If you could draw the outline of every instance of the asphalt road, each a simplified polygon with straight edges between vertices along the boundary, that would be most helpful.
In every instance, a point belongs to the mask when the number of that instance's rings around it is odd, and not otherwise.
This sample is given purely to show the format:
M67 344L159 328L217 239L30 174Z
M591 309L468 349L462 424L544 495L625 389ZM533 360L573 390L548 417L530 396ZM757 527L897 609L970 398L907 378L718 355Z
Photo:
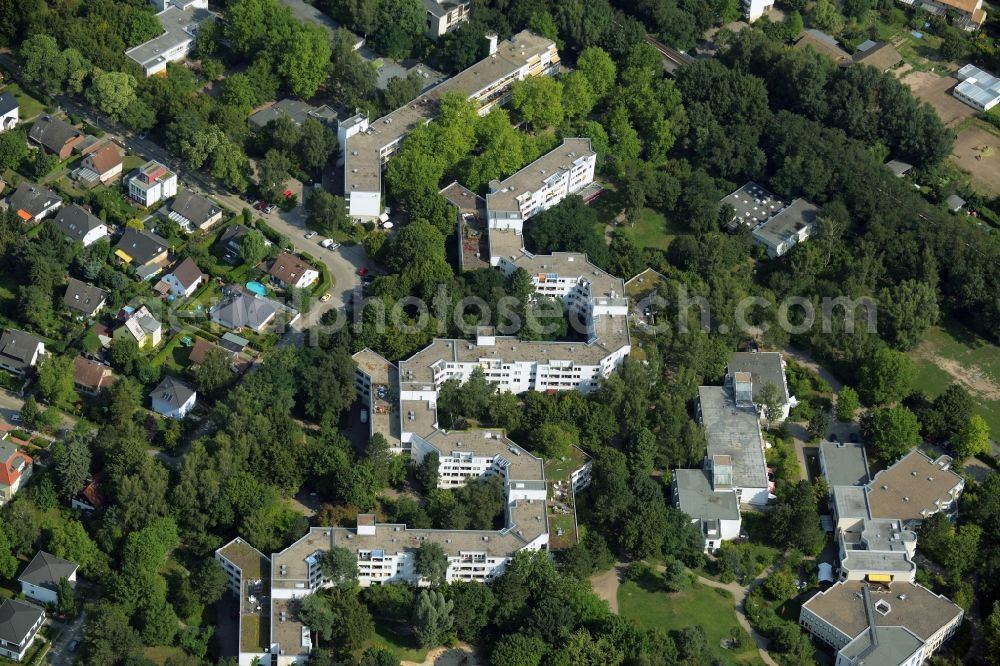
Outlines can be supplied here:
M79 616L68 625L63 625L63 631L57 640L53 643L47 656L48 663L54 666L72 666L79 652L73 653L69 652L68 647L70 642L75 639L83 643L83 630L86 620L86 612L82 612Z

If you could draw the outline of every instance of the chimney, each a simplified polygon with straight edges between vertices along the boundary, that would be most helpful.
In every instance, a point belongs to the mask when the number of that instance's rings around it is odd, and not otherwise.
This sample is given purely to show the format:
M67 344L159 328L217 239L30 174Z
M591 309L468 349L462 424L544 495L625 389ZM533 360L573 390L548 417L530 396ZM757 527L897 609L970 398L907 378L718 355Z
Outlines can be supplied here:
M489 46L489 55L493 55L497 52L498 42L498 34L491 32L486 34L486 38L488 42Z

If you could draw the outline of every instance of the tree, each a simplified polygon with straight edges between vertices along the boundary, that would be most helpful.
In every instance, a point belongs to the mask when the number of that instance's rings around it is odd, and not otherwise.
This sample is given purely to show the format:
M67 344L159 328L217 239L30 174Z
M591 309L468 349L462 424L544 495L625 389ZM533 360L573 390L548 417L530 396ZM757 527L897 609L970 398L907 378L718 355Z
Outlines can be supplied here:
M526 78L515 83L512 89L512 107L536 130L560 125L564 117L564 112L562 99L563 93L563 84L554 78L546 76L535 76Z
M59 49L58 45L55 39L47 34L39 33L30 36L22 42L19 53L21 64L21 74L27 81L40 85L46 92L53 93L60 91L67 74L67 64Z
M816 408L808 424L808 431L812 440L819 440L824 438L829 428L831 422L830 413L827 409L821 408Z
M975 414L969 420L965 426L957 432L952 441L957 460L960 462L972 457L990 452L990 433L988 425L981 415Z
M338 590L333 592L331 599L331 606L334 616L332 639L335 645L341 649L351 651L359 649L374 633L374 623L368 610L358 597L353 590Z
M596 104L596 98L586 77L577 70L564 76L562 80L563 88L562 102L566 117L572 120L578 120L588 115Z
M110 346L110 356L113 366L117 369L127 373L139 355L139 348L137 343L132 337L114 337Z
M400 661L392 652L385 648L373 647L369 647L362 655L358 666L399 666Z
M539 666L548 649L545 643L541 638L518 633L504 636L496 643L490 656L490 663L496 666Z
M915 280L905 280L897 285L880 291L880 314L885 325L884 336L896 349L907 350L916 345L926 330L938 320L939 314L936 291L934 287L926 282Z
M454 621L452 615L454 603L446 598L443 592L436 590L421 590L414 609L413 623L414 633L421 647L430 648L441 644L452 629Z
M496 603L495 597L490 587L471 581L455 581L444 588L445 593L449 600L453 602L452 616L454 620L454 628L459 638L469 642L476 642L490 622L491 613Z
M93 74L90 87L87 88L86 93L87 100L113 119L119 119L136 97L136 91L137 83L131 75L121 72L104 72L98 71Z
M255 266L267 256L266 240L263 234L255 228L246 233L240 241L239 250L240 257L243 262L250 266Z
M987 618L984 624L983 634L986 645L986 654L991 655L990 660L994 663L1000 663L997 658L1000 653L1000 601L995 601L993 605L992 611Z
M899 458L921 443L920 424L915 414L904 406L875 408L863 425L866 437L872 444L881 460L889 463Z
M8 530L8 525L4 522L0 520L0 576L9 579L13 578L19 566L19 562L15 556L13 546Z
M424 87L425 81L418 71L412 70L404 77L394 77L389 80L384 91L385 108L395 110L405 105L419 95Z
M772 383L766 383L761 389L759 401L763 408L764 415L767 420L769 425L772 423L781 419L783 415L783 397L778 386Z
M811 25L819 29L832 34L836 34L840 32L843 27L843 17L838 11L836 3L831 0L817 0L809 14Z
M581 52L577 60L577 69L588 81L591 89L597 100L601 100L610 93L614 85L617 73L615 64L611 57L602 49L598 47L588 47Z
M314 188L306 202L306 207L308 212L307 225L311 228L327 236L333 235L337 231L346 231L351 229L352 225L344 198L333 195L321 188Z
M324 641L329 641L332 637L335 618L331 605L324 596L314 593L303 598L299 603L298 614L300 620L315 634Z
M861 366L859 386L859 393L869 405L880 405L895 402L903 398L910 390L916 377L916 369L912 360L901 352L882 346L875 351L870 360Z
M229 354L220 348L213 348L208 351L203 360L194 370L195 385L199 393L209 396L217 397L222 389L229 385L233 380L232 362Z
M794 576L790 573L783 570L772 573L764 582L764 590L772 600L782 602L791 598L797 594L797 589Z
M857 392L849 386L844 386L841 390L837 397L836 410L837 419L843 422L854 422L859 405L859 398Z
M52 526L47 550L58 557L72 561L78 564L85 575L92 577L99 574L106 567L105 556L98 548L79 521L72 519L65 519Z
M335 547L323 553L320 559L320 569L323 576L332 587L339 588L351 588L357 585L358 576L357 555L344 547Z
M41 410L34 396L29 396L24 402L20 411L21 420L25 427L31 429L36 428L39 424L41 416Z
M204 558L201 563L192 573L190 577L191 589L202 604L209 605L214 603L221 599L226 589L228 577L221 564L215 558Z
M285 155L274 149L267 151L264 157L258 164L258 186L262 197L267 201L276 202L282 198L282 189L289 177L289 171L291 167L291 162Z
M60 614L67 615L73 612L76 604L75 593L72 585L66 577L61 577L58 583L57 590L57 610Z
M311 22L296 21L292 36L284 42L275 67L276 72L286 81L289 89L296 95L305 99L313 96L329 75L331 54L330 44L325 28Z
M23 131L13 130L0 134L0 167L7 169L13 169L19 166L28 154L27 139Z
M448 559L441 544L436 542L424 541L417 550L415 558L415 572L429 583L433 588L445 583L448 566Z
M91 455L90 444L93 434L78 430L74 431L65 443L57 443L53 448L52 454L58 487L59 494L65 501L71 501L82 491L90 475Z
M67 356L57 356L49 353L38 367L38 374L37 379L39 394L50 403L73 403L75 396L73 378L73 361Z
M809 481L801 480L797 482L784 485L778 489L778 502L769 515L769 523L773 541L810 553L818 553L821 548L825 537L820 525L815 495Z
M297 146L297 152L302 165L308 169L318 170L325 166L337 148L337 140L336 135L331 129L315 118L307 118L302 125Z

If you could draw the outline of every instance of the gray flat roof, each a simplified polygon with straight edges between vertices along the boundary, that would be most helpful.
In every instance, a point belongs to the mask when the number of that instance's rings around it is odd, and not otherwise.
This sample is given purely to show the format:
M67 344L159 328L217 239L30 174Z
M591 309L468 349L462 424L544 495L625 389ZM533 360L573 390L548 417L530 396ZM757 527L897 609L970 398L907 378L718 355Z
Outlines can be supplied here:
M866 519L870 517L867 501L867 491L865 487L843 485L833 486L833 496L835 509L839 519Z
M876 645L872 648L870 632L865 631L843 648L839 653L852 660L863 658L860 662L867 666L898 666L903 663L923 646L923 642L906 629L902 627L876 627Z
M724 491L717 491L713 490L709 472L701 469L676 469L673 474L677 485L678 501L678 508L692 518L705 520L716 519L738 520L740 516L736 494L732 489Z
M768 488L767 470L760 431L758 414L754 408L736 405L729 391L725 387L711 386L700 386L699 393L702 421L706 434L708 456L727 455L732 457L734 487L753 488Z
M720 206L728 204L734 209L735 214L732 224L741 223L753 228L766 220L783 208L786 204L775 195L759 185L751 181L720 200Z
M764 388L770 383L777 387L784 402L789 400L782 358L780 352L734 352L727 366L728 373L747 372L751 374L754 403L761 404L763 397Z
M869 476L867 462L863 445L859 443L831 442L825 441L820 444L820 453L823 464L825 476L830 487L843 485L852 486L862 486L868 482Z
M144 43L127 50L125 55L144 67L154 64L156 60L163 58L163 54L182 44L195 38L200 24L213 16L208 10L197 8L180 9L172 5L157 15L164 33Z
M768 220L763 223L754 230L754 235L775 245L779 244L806 226L814 222L820 210L817 206L803 199L799 198L794 200L785 208Z

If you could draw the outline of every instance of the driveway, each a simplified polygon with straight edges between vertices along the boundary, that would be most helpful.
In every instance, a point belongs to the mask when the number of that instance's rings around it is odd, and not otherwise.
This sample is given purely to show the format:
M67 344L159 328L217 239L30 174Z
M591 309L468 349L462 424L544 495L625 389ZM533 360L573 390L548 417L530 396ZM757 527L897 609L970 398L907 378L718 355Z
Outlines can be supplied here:
M48 663L57 666L71 666L78 654L69 652L68 646L71 641L76 640L83 641L83 629L86 619L86 612L82 612L77 618L67 625L55 621L51 623L53 627L62 629L60 636L52 645L47 657Z

